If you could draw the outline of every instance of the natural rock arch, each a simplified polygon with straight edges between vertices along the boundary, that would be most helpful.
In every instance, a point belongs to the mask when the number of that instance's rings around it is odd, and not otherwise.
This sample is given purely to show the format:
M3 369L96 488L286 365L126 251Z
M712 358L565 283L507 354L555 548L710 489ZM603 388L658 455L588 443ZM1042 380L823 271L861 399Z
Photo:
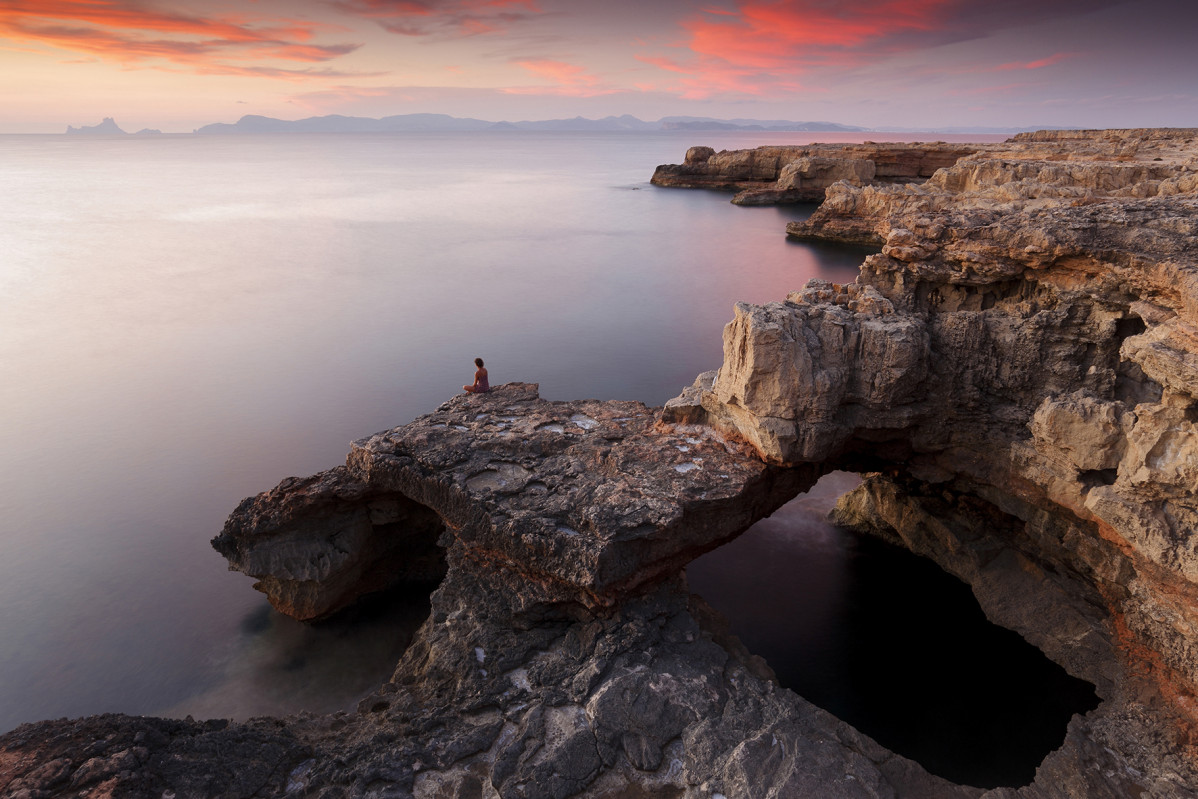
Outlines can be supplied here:
M462 559L507 572L513 582L537 584L558 600L595 608L612 607L625 595L678 573L688 560L740 533L815 482L826 467L780 468L762 463L741 443L704 427L662 424L656 411L636 402L551 402L539 399L536 385L513 383L480 395L462 395L412 423L354 442L345 465L305 479L289 478L272 490L243 501L212 543L235 568L259 579L257 585L280 611L306 620L330 615L361 595L387 587L385 580L436 578L441 565L435 543Z

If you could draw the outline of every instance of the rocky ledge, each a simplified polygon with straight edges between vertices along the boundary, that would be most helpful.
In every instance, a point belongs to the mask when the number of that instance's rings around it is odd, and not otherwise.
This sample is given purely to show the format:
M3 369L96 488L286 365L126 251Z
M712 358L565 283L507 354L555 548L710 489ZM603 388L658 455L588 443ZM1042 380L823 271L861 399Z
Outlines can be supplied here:
M762 190L757 200L792 201L795 188L770 187L782 174L830 181L823 206L791 235L879 244L852 286L816 282L770 306L739 305L724 333L724 363L661 410L625 402L548 402L523 383L451 400L430 415L354 443L345 465L243 501L213 544L286 614L316 619L397 582L439 580L427 619L390 679L352 713L235 723L103 717L26 725L0 738L0 792L7 796L622 797L1189 797L1197 795L1198 571L1195 536L1198 447L1198 136L1193 130L1040 133L987 147L879 145L763 149L734 155L692 150L684 167L658 169L657 183ZM1096 687L1100 707L1076 717L1028 786L988 790L946 783L776 684L769 667L730 636L716 615L687 590L683 568L690 559L734 536L836 466L869 474L836 510L842 522L902 544L969 582L987 614Z
M982 792L937 778L776 684L769 667L728 635L721 619L688 592L682 568L690 559L729 539L812 485L830 464L785 468L764 463L747 446L710 428L662 422L661 411L634 402L547 402L532 384L507 384L484 395L462 395L409 424L354 442L345 465L307 479L287 478L276 488L241 503L213 543L235 567L253 575L278 609L309 619L327 615L362 594L402 581L445 575L431 598L431 614L388 682L351 713L240 724L105 717L24 726L0 739L0 784L9 795L228 796L556 797L774 795L974 797ZM206 776L205 759L220 761Z
M259 579L257 585L280 611L305 620L330 615L364 594L407 581L439 580L445 573L444 552L496 569L560 602L576 602L590 609L610 607L641 586L675 574L694 557L730 539L816 481L819 468L783 469L764 464L743 446L708 428L661 425L657 413L637 402L551 402L540 399L535 385L512 382L482 395L462 395L407 425L354 442L345 465L306 479L290 478L271 491L242 502L212 543L235 568Z

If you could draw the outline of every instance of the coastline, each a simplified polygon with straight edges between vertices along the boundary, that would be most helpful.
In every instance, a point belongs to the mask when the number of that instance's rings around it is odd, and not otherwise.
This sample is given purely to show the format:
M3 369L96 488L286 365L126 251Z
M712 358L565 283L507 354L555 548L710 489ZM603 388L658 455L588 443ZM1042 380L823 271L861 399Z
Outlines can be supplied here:
M675 551L655 548L678 540L663 510L619 533L627 518L600 515L533 534L506 503L523 494L537 471L496 429L496 454L460 475L420 460L444 451L431 416L356 445L349 463L365 486L386 485L444 518L448 574L433 596L433 613L388 683L353 714L236 725L172 722L168 744L117 746L160 723L117 717L24 726L1 738L7 771L34 787L142 780L147 792L185 780L161 758L194 744L196 769L217 751L229 769L268 773L269 790L356 795L387 788L397 795L462 795L484 788L518 796L531 784L554 796L607 795L621 790L730 795L768 785L792 794L859 795L858 784L911 796L979 796L982 791L941 781L772 683L767 669L727 635L675 576L690 557L768 513L804 469L848 468L877 475L842 504L839 518L927 556L972 584L986 612L1098 687L1104 706L1072 723L1063 747L1048 758L1031 787L992 796L1185 795L1193 780L1193 660L1181 632L1196 612L1187 539L1160 540L1139 508L1153 501L1188 514L1186 459L1151 457L1156 445L1188 447L1193 396L1185 342L1192 308L1183 268L1192 254L1194 134L1126 132L1072 138L1056 133L979 151L914 183L830 182L822 209L799 230L818 239L884 241L852 287L818 282L772 306L740 305L725 334L725 364L661 410L636 411L653 423L631 440L612 411L576 474L621 475L668 452L668 478L702 477L704 468L677 470L690 437L784 486L767 490L751 479L726 501L732 523ZM453 401L437 412L507 416L534 398L520 396ZM117 725L112 745L90 756L69 742ZM661 499L705 506L707 486L691 497L671 489ZM598 422L608 404L565 413ZM585 544L592 568L579 572L574 548ZM524 481L514 494L497 482L506 475ZM547 485L532 507L556 495Z

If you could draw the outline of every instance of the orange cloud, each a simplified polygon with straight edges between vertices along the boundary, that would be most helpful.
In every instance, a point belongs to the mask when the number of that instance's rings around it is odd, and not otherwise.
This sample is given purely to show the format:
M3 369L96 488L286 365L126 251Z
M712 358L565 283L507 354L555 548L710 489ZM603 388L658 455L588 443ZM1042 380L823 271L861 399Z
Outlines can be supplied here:
M513 62L539 76L567 85L594 85L599 82L597 77L587 73L583 67L559 61L547 59L520 59Z
M1000 65L994 70L1002 71L1022 69L1040 69L1060 62L1077 54L1065 52L1061 52L1036 61L1026 62L1013 62Z
M703 97L726 92L761 94L771 91L792 91L802 88L798 76L810 69L827 66L853 66L894 49L893 40L899 36L936 31L945 28L944 12L958 4L955 0L853 0L832 4L815 0L740 0L735 10L710 10L681 24L687 36L684 46L688 54L676 58L645 56L640 60L686 76L679 85L685 96Z
M344 12L373 20L390 32L411 36L448 35L453 36L468 36L500 32L517 22L541 11L535 0L342 0L333 4Z
M319 25L303 21L284 19L257 20L230 16L207 18L166 10L156 10L135 2L123 0L5 0L0 3L0 36L25 44L41 44L126 64L165 62L189 67L203 73L252 74L281 77L339 74L331 70L298 70L244 63L265 61L324 62L358 49L358 44L321 45L311 42Z

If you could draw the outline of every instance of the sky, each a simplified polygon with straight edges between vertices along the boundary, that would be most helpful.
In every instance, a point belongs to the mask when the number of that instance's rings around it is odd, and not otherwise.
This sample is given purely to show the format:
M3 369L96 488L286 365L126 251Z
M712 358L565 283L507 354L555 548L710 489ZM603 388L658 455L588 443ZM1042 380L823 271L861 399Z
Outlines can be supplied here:
M330 114L376 117L426 112L509 121L630 114L649 121L672 115L835 122L872 128L1033 127L1198 126L1198 2L1191 0L516 0L0 0L0 133L56 133L112 117L127 131L151 128L176 133L254 113L288 120Z

